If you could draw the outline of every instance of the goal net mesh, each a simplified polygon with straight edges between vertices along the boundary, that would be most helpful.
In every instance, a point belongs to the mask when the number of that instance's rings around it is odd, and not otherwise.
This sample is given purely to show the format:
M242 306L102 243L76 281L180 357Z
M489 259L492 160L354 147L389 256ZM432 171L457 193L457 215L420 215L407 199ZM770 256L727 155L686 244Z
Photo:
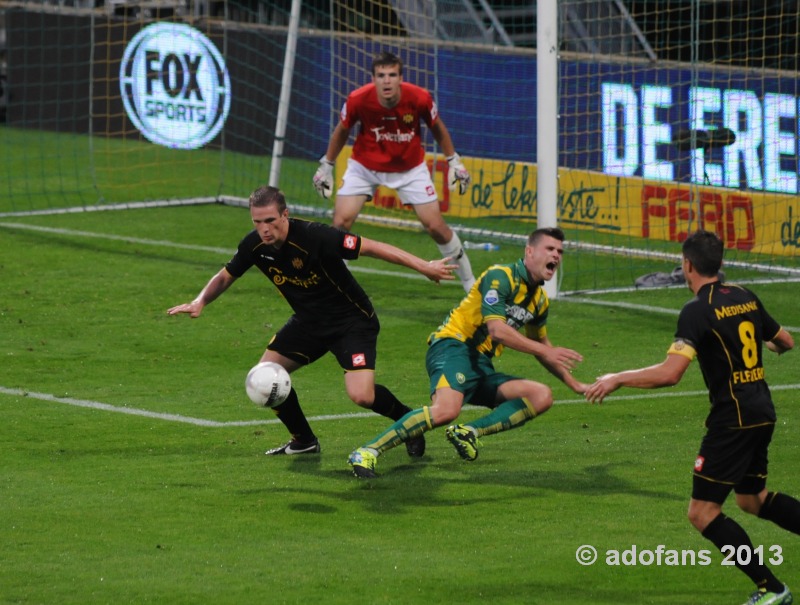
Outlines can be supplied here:
M242 203L253 188L268 181L272 164L280 159L280 184L295 210L328 217L333 204L316 196L310 182L348 93L371 80L371 57L387 49L404 59L404 79L429 89L473 180L464 196L446 190L446 161L427 131L424 144L444 215L465 241L496 243L503 251L520 253L525 236L536 227L541 205L554 203L559 226L566 231L568 252L560 275L562 292L586 292L633 287L637 278L650 273L669 274L678 264L681 241L695 228L717 231L726 243L726 270L731 278L792 279L799 277L800 207L798 200L798 3L561 0L539 3L508 0L318 0L302 2L290 81L285 73L292 2L182 0L19 2L0 1L0 219L38 213L208 202ZM556 139L549 146L558 159L558 200L542 200L537 196L537 60L539 52L558 52ZM413 213L400 204L393 191L378 190L359 220L420 229ZM558 49L536 49L537 10L558 4ZM281 87L291 81L285 131L279 131ZM477 269L502 255L471 250ZM350 151L348 145L334 168L339 179Z

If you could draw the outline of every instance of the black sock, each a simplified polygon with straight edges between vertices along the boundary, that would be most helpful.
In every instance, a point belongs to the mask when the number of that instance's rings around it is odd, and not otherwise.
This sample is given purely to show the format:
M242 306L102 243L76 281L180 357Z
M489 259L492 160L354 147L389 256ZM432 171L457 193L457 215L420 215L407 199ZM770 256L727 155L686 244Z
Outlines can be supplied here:
M758 516L763 519L771 521L780 527L796 534L800 534L800 501L788 495L776 492L769 492L766 499L760 509Z
M316 438L299 404L298 397L293 387L287 398L281 405L273 409L280 420L286 427L292 435L293 439L301 443L308 443L313 442Z
M736 554L741 546L749 549L752 555L753 549L752 542L743 528L733 520L720 513L715 519L711 521L702 533L703 537L711 541L721 550L723 546L729 546L735 549L733 559L737 567L743 572L755 583L758 588L764 588L768 591L780 593L783 589L783 585L765 565L758 563L758 557L751 555L749 564L745 565L741 564Z
M396 398L396 397L389 389L382 385L376 383L375 388L375 398L371 408L373 412L389 418L396 421L403 417L406 414L412 410Z

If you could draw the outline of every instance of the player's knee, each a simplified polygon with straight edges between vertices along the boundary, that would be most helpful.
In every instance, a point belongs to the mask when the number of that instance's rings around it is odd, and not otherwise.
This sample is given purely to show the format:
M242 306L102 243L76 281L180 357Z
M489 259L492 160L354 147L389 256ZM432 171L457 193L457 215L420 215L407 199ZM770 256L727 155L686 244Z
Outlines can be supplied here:
M531 388L528 393L527 398L537 415L545 412L551 408L553 404L553 397L551 389L546 385L539 383L532 383Z
M692 499L687 512L687 517L689 521L701 534L715 518L721 514L721 506L710 502L703 502Z
M370 393L365 391L361 391L357 392L348 392L348 395L353 402L357 405L364 408L371 408L373 405L375 397L374 393Z
M435 427L450 424L456 420L460 414L461 408L460 406L435 404L430 407L431 419Z
M696 530L702 533L708 523L704 515L699 511L690 507L687 513L687 517L689 521Z
M736 502L739 508L745 512L754 515L758 515L762 505L762 501L757 494L736 494Z
M332 221L332 225L334 228L341 229L346 231L350 230L354 222L355 218L345 217L334 214Z

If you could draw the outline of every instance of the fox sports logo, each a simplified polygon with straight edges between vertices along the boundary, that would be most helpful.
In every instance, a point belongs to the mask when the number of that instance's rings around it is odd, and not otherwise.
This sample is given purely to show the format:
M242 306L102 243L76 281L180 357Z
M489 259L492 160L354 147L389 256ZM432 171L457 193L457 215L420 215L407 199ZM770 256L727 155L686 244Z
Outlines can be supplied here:
M229 113L231 94L230 78L223 58L214 44L199 31L185 24L169 23L156 23L142 29L127 45L120 68L120 84L123 103L128 116L137 129L149 140L154 143L177 149L195 149L204 146L220 132Z

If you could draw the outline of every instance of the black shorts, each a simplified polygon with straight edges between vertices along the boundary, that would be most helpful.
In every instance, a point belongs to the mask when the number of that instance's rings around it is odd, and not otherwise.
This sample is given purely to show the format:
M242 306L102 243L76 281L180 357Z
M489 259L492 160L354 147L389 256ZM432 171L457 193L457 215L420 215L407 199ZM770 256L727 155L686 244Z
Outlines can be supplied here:
M337 358L339 364L345 371L362 370L374 370L376 362L376 348L380 325L376 315L369 317L358 315L350 322L337 322L334 330L332 324L321 325L299 319L293 315L273 337L266 348L303 365L311 364L329 351Z
M722 504L732 490L739 494L759 494L766 486L768 463L768 450L774 430L774 424L769 424L748 428L711 428L704 437L695 463L692 498Z

